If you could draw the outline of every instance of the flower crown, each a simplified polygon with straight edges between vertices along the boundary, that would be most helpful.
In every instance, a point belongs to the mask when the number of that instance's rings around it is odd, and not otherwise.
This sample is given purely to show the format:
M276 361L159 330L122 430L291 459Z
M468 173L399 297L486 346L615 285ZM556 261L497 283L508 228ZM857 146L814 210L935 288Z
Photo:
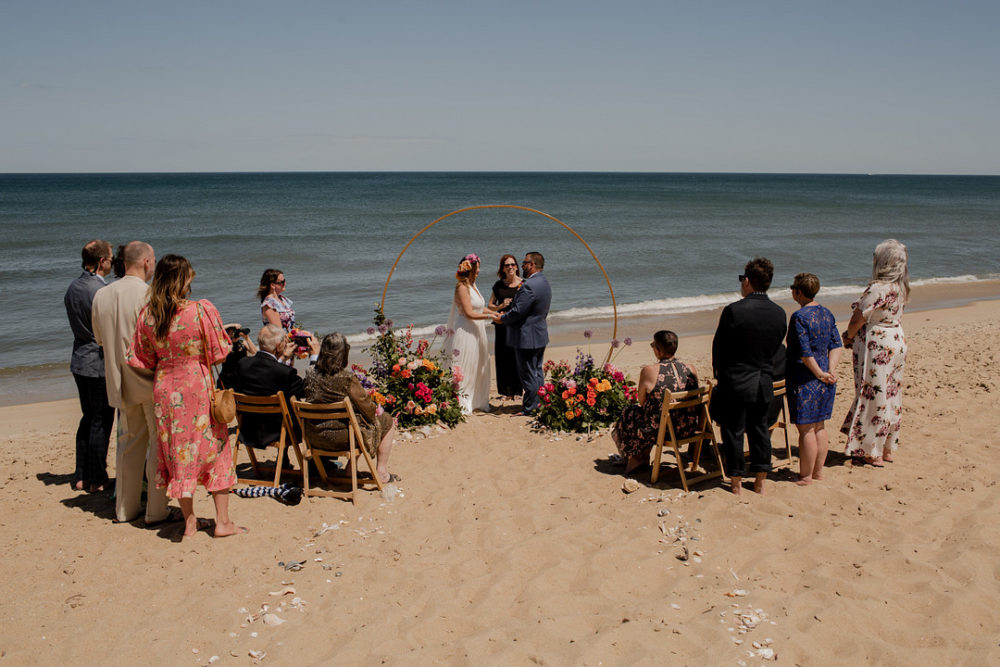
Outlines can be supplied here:
M463 258L463 262L468 262L477 264L481 264L480 259L477 254L473 253L469 253Z

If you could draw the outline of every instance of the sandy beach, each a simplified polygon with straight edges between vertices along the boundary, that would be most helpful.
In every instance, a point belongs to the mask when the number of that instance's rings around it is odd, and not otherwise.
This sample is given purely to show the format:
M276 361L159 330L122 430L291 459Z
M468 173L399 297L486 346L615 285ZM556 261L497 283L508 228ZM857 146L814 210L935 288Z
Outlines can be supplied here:
M46 664L84 659L118 665L293 664L758 664L769 651L784 664L988 664L1000 659L1000 531L993 515L1000 500L996 405L1000 372L1000 300L1000 288L983 293L949 285L959 306L921 311L921 289L903 322L909 340L901 449L886 468L854 467L840 455L844 439L837 431L853 395L849 358L841 361L826 480L801 489L787 470L773 474L766 498L746 492L737 500L715 480L684 494L673 471L629 494L622 493L623 477L607 460L615 448L606 432L592 437L535 431L510 405L446 431L401 440L393 453L391 469L403 478L392 502L363 491L357 506L324 497L287 508L272 499L232 499L232 515L250 534L216 541L204 533L180 544L180 524L147 531L140 522L114 526L111 496L79 494L70 489L78 403L70 400L0 408L4 470L0 478L8 510L0 522L5 595L0 607L0 661L12 664ZM634 323L619 334L636 340L615 361L635 378L647 359L650 330ZM711 335L682 335L678 356L709 376ZM212 517L211 500L199 492L195 509ZM269 626L261 620L263 604L284 623ZM572 359L576 348L555 348L546 357ZM305 561L301 571L286 571L278 562ZM681 562L683 544L693 557Z

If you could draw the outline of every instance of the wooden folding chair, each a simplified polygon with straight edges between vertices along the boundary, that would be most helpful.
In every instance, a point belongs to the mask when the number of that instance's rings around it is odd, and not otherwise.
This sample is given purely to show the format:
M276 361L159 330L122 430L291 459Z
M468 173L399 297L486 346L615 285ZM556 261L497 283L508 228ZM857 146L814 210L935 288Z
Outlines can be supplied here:
M684 490L689 491L689 485L718 477L724 477L722 460L714 430L709 417L709 407L713 385L709 383L694 390L664 394L651 477L651 482L657 483L661 462L661 457L666 441L672 447ZM703 444L706 440L710 441L718 468L712 472L707 472L689 479L685 471L679 447L686 444L696 443L689 472L697 472ZM698 408L698 426L696 432L688 437L678 439L670 413L686 408Z
M786 389L786 381L783 379L773 382L773 389L775 399L780 397L782 402L778 420L773 424L769 426L769 432L772 433L777 429L781 429L784 436L786 456L785 460L774 464L773 467L792 466L793 460L792 451L788 435L788 407Z
M249 458L254 474L258 478L237 478L239 483L251 485L279 486L282 473L298 475L300 471L282 466L286 448L290 443L301 469L305 467L305 460L297 442L291 417L282 391L268 396L251 396L235 392L235 397L238 429L236 451L234 455L234 466L238 458L239 448L241 443ZM259 463L253 446L240 440L239 436L245 414L280 416L281 424L278 440L266 444L265 448L277 447L277 457L273 466L274 476L272 483L261 478L265 472L269 474L272 466Z
M327 473L321 457L347 457L350 464L351 473L350 477L351 491L332 491L310 487L308 465L304 466L304 493L307 498L311 496L322 496L349 499L356 505L356 492L358 488L358 457L364 458L378 492L382 492L382 484L377 474L375 463L363 445L363 438L357 418L349 400L334 403L314 404L293 398L291 402L292 408L301 430L308 457L314 462L324 485L334 482L348 481L330 477ZM347 442L342 445L332 444L317 444L311 441L308 436L307 422L325 422L334 420L343 422L347 431Z

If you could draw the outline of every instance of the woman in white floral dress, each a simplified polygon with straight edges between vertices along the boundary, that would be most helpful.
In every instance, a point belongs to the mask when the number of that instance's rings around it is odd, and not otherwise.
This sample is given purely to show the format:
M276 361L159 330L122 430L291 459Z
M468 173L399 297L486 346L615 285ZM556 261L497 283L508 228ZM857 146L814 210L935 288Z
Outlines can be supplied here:
M893 460L893 453L897 447L902 413L902 386L907 348L900 318L909 295L908 258L906 246L891 238L879 244L874 251L872 279L859 300L852 305L853 315L843 335L845 347L852 346L856 396L841 430L848 436L845 453L860 461L879 467Z

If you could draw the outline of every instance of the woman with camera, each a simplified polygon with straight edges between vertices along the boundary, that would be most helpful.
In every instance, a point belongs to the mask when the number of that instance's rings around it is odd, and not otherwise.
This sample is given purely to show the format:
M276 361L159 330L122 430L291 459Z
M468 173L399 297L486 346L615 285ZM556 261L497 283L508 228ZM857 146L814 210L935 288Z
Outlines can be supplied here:
M292 301L284 295L286 284L285 274L276 269L269 268L265 270L261 278L257 294L261 304L262 325L274 324L289 332L295 327L295 314Z

